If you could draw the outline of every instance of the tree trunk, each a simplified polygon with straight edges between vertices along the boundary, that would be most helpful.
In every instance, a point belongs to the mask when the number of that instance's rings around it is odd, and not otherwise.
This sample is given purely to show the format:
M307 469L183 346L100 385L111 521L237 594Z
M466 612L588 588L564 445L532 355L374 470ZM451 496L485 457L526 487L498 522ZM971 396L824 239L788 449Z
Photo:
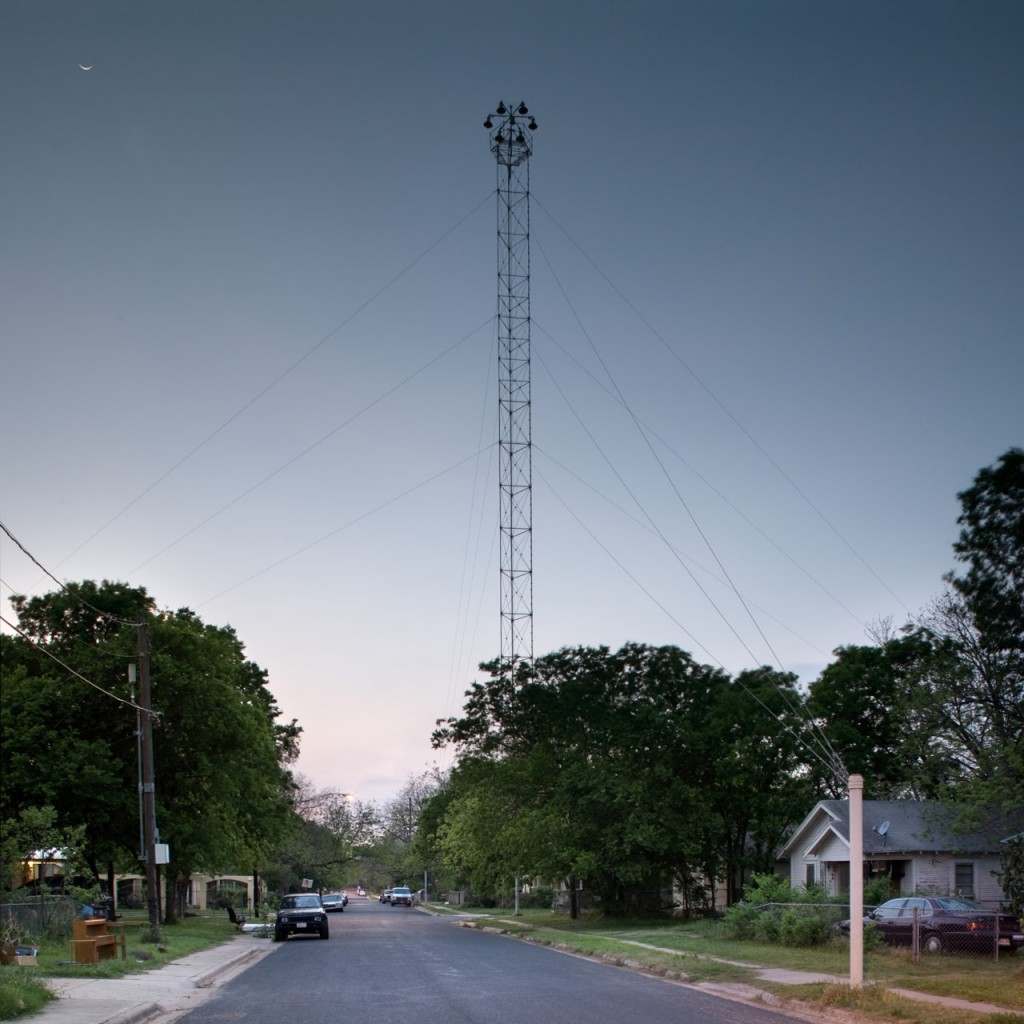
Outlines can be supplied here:
M579 900L577 882L575 876L570 876L567 881L569 888L569 895L570 917L573 921L579 919Z
M107 885L110 895L109 916L110 920L117 920L117 900L115 870L115 866L113 861L109 861L107 865Z

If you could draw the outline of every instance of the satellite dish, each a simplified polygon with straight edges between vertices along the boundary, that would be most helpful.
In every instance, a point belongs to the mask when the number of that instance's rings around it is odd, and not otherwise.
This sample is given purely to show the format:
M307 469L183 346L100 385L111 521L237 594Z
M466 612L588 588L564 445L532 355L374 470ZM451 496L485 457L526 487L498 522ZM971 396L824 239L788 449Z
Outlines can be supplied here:
M890 827L890 823L887 819L874 829L877 834L883 837L886 835Z

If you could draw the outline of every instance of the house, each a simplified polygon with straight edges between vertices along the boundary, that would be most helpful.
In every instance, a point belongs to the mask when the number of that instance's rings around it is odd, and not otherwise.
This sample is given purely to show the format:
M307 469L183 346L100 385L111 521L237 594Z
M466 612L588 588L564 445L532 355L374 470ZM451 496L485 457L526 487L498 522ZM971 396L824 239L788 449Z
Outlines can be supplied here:
M923 893L964 896L994 909L1004 902L1005 895L995 874L1000 867L1000 841L1024 822L1008 822L1005 816L987 826L965 831L954 827L956 814L953 808L933 801L863 801L863 853L865 882L881 877L888 878L892 893ZM850 867L849 804L847 800L820 800L779 851L779 861L788 861L790 882L795 888L817 883L831 896L850 891Z

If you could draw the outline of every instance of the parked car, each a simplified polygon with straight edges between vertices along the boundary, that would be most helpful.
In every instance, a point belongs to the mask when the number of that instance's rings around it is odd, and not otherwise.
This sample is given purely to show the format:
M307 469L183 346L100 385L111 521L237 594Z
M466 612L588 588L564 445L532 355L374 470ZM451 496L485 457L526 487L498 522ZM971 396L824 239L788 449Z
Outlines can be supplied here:
M274 941L284 941L292 935L299 934L307 935L318 934L320 939L329 939L329 929L328 920L320 896L314 893L287 894L282 898L276 917L273 937Z
M386 889L381 891L379 898L379 902L384 903L390 902L391 893L392 889Z
M343 912L345 904L347 900L342 893L328 893L321 897L322 904L325 912L330 912L334 911Z
M412 906L412 897L411 890L407 887L396 887L390 891L390 897L389 901L392 906Z
M918 912L921 950L934 953L945 950L989 952L995 949L997 939L996 926L998 920L998 944L1001 949L1014 951L1024 945L1024 930L1019 919L1009 914L998 914L968 900L955 897L935 897L913 896L889 900L865 916L865 926L873 925L890 946L909 946L913 945L914 911ZM850 920L838 922L838 930L849 937Z

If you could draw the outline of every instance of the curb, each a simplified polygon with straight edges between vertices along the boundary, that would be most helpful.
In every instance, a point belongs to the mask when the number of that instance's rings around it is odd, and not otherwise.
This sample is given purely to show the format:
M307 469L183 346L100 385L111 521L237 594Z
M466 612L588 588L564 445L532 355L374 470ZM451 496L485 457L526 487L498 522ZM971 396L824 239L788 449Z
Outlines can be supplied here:
M156 1003L142 1003L120 1012L107 1019L105 1024L142 1024L159 1016L166 1012Z
M209 988L218 977L260 954L268 954L273 951L273 947L266 948L254 947L242 951L231 959L195 976L192 980L196 988ZM128 1022L118 1022L118 1024L128 1024Z

